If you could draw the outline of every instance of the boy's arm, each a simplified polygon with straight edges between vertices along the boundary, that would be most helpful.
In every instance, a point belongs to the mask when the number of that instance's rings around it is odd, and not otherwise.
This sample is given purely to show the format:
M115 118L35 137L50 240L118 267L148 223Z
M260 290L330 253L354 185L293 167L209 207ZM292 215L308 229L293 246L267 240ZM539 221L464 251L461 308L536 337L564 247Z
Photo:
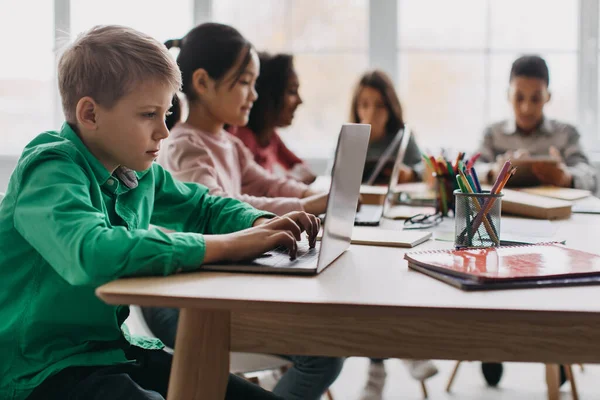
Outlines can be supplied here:
M181 233L166 234L157 229L137 229L129 230L122 226L111 227L104 212L92 204L90 193L90 182L84 171L63 154L50 154L45 159L24 171L14 211L14 226L23 237L58 274L71 284L96 286L124 276L141 275L168 275L180 270L196 270L203 262L206 248L203 234Z
M573 178L573 187L579 189L591 190L594 193L597 187L597 176L595 168L591 166L588 158L582 148L580 140L580 135L574 127L568 125L567 129L569 129L567 146L563 149L563 157L568 170L571 174Z
M151 223L160 226L182 232L193 232L209 234L222 234L234 232L251 227L258 218L265 217L272 218L272 214L257 210L248 204L232 198L226 198L209 195L209 190L205 186L194 183L183 183L173 178L169 172L165 170L158 164L154 163L152 169L156 185L154 207Z

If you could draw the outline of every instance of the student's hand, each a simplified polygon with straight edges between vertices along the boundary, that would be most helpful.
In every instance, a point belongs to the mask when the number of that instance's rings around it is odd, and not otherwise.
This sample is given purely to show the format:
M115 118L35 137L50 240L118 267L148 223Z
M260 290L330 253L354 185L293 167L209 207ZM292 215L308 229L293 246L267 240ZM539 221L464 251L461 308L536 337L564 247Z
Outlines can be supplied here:
M533 163L532 170L541 183L562 187L572 187L573 179L572 175L563 161L559 151L553 145L549 150L549 155L561 161L557 164L541 163Z
M307 184L311 184L316 180L316 176L312 172L305 164L297 163L288 173L289 177L298 181Z
M308 237L309 245L312 249L315 246L317 235L320 229L321 223L319 219L313 215L299 211L293 211L282 216L269 219L264 219L266 221L261 221L258 227L273 230L284 229L288 226L295 229L294 225L300 228L300 232L294 232L294 236L296 240L300 240L300 234L305 231ZM262 218L256 221L263 220Z
M264 224L271 220L273 218L266 218L262 217L264 218L259 218L253 223L253 227L256 227Z
M493 183L498 175L502 169L506 161L511 160L527 157L531 156L530 155L529 151L523 149L519 149L515 151L508 151L503 154L498 155L496 158L496 162L490 170L488 176L489 183Z
M317 235L320 229L320 221L315 217L304 212L292 212L283 216L270 219L260 219L255 222L256 227L225 235L205 235L206 252L203 263L212 263L220 261L236 261L252 259L268 251L280 246L287 248L291 258L295 258L297 251L297 241L301 239L301 235L303 231L307 232L310 247L314 247Z
M328 195L327 193L318 193L305 198L301 199L301 201L304 211L310 214L317 215L323 214L326 210Z
M400 168L399 172L398 183L403 183L414 182L416 179L416 175L413 169L405 165L401 165Z

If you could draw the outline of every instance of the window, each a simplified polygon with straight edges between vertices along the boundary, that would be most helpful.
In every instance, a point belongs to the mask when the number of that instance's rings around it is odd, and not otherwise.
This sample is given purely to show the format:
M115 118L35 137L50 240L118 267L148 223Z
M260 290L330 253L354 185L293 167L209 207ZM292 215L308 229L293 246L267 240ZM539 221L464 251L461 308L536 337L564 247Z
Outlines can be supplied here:
M54 5L52 1L24 0L11 3L10 12L0 13L0 34L4 39L5 52L12 56L0 64L0 155L17 155L32 138L43 131L60 128L56 115L60 107L56 83L55 54ZM110 0L100 2L87 0L70 1L71 16L70 31L72 40L75 35L98 24L121 24L130 26L143 31L163 41L169 38L183 36L193 26L193 0L172 0L168 2L161 0L130 0L126 1ZM168 12L173 18L164 18Z
M549 116L572 122L577 120L578 2L569 0L546 1L542 0L455 0L451 2L440 0L398 0L399 85L398 90L405 109L406 118L412 125L423 147L466 147L463 143L474 149L478 145L484 125L511 116L507 98L508 78L512 62L520 55L527 53L539 54L546 59L550 70L550 88L554 96L546 109ZM455 144L460 137L460 146ZM541 18L531 18L537 14Z
M163 42L169 39L179 38L186 34L193 26L193 0L105 0L101 1L91 0L71 0L71 32L72 40L78 34L96 25L117 24L131 27L148 34Z
M552 100L547 109L548 116L578 124L586 143L600 150L600 75L596 68L600 61L599 30L600 0L260 0L108 0L100 2L91 0L23 0L11 3L10 11L0 14L0 29L8 56L0 68L0 155L17 155L33 137L44 130L60 128L60 104L56 87L55 54L55 21L72 37L98 24L124 24L143 31L163 41L184 36L200 19L207 18L237 27L259 50L294 53L304 103L299 109L293 125L281 132L288 144L303 155L314 157L330 156L341 123L348 121L351 92L360 75L373 64L387 59L387 72L396 77L397 87L407 120L414 128L423 148L451 147L459 139L474 149L486 124L510 116L511 112L507 99L508 76L511 62L522 53L538 53L549 63ZM385 20L383 13L397 25L397 34L380 41L371 34L378 31L368 21ZM386 7L397 11L385 14Z
M243 0L219 0L213 2L212 20L234 26L261 51L294 53L295 65L301 83L300 92L305 103L298 109L293 126L280 132L288 144L302 153L326 157L330 155L341 124L348 121L351 94L354 84L368 66L367 46L368 36L368 0L295 0L287 1L273 0L257 2L250 2Z
M53 23L54 10L52 1L24 0L10 3L10 12L0 12L0 35L3 39L3 51L8 57L4 58L0 64L0 155L19 154L27 143L38 134L54 127L53 111L54 103L54 59L53 48L54 44Z

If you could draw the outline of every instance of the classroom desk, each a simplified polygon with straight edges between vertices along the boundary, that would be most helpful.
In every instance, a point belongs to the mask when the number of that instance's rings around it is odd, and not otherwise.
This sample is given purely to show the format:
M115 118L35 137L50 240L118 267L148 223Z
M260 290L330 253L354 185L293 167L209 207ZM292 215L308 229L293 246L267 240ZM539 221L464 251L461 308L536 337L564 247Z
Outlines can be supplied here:
M402 358L501 361L523 361L549 363L600 363L600 287L583 287L496 291L467 293L408 269L403 257L404 249L361 246L352 246L349 250L321 274L314 277L302 277L248 274L198 272L165 277L123 279L109 283L97 289L98 296L108 303L176 307L181 309L175 355L168 400L223 399L228 375L229 351L309 355L389 357ZM595 252L600 234L600 215L573 215L572 219L552 223L572 247ZM450 248L452 243L431 240L418 247L419 250ZM388 220L387 225L398 224Z

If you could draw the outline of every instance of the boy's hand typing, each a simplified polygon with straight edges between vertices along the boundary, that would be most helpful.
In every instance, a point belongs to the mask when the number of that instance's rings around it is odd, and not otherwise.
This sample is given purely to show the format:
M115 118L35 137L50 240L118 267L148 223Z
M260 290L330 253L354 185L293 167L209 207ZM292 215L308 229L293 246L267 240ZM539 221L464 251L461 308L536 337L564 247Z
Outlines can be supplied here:
M204 263L211 263L221 261L237 261L255 258L260 255L279 246L286 247L289 251L290 257L295 259L297 250L297 241L301 239L301 232L307 232L310 247L314 247L317 235L320 229L320 221L314 215L310 215L304 212L293 212L271 219L260 218L254 223L254 227L241 231L224 235L205 235L206 250Z
M560 162L556 164L538 163L533 164L532 169L537 178L543 183L563 187L572 187L573 181L573 177L572 175L563 161L558 149L553 146L551 146L549 152L551 156L560 160Z
M272 219L273 218L259 218L253 223L253 227L257 227L258 226L266 223Z

